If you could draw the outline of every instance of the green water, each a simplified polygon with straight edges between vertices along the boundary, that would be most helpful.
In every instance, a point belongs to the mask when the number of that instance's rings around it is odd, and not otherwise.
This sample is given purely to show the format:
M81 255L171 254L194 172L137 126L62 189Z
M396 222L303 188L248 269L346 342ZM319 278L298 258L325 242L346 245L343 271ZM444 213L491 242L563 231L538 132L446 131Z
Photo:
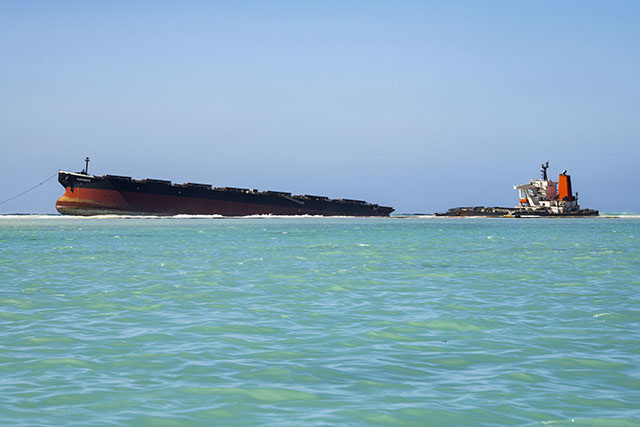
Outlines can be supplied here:
M525 219L459 219L425 218L356 219L342 218L148 219L99 219L52 217L0 217L0 419L4 425L306 425L640 425L640 218Z

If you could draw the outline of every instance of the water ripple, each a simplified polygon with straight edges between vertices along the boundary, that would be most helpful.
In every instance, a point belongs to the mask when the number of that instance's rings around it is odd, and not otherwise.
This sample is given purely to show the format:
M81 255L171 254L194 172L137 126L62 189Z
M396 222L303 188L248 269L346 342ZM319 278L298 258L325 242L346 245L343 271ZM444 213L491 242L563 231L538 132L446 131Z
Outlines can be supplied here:
M631 425L639 423L640 305L640 220L615 218L499 220L297 218L99 219L44 217L13 217L0 220L0 280L0 326L3 338L0 344L0 416L8 425L195 425L300 424L304 425L551 424Z

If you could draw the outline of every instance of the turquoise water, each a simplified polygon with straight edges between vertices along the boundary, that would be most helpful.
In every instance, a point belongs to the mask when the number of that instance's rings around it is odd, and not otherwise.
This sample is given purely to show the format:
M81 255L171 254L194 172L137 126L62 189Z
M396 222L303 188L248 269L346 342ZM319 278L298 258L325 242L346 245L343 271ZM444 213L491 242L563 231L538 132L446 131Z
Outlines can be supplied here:
M527 219L351 218L141 219L52 217L0 217L0 417L4 425L464 425L475 424L640 425L640 218Z

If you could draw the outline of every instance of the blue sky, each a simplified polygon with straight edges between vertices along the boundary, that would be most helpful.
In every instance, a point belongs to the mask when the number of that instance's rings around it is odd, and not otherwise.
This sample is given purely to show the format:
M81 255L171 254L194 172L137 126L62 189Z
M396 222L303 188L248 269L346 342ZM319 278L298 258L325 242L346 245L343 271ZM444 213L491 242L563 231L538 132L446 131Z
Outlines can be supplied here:
M339 2L38 2L0 2L0 139L2 146L0 200L4 200L52 175L58 169L81 170L85 156L91 156L90 172L166 179L362 199L396 207L398 212L434 212L461 205L514 205L518 194L511 188L539 175L540 163L549 160L552 176L568 169L583 206L608 211L640 212L640 199L634 195L640 178L640 2L635 1ZM0 213L27 212L52 213L63 188L53 179L32 192L0 206Z

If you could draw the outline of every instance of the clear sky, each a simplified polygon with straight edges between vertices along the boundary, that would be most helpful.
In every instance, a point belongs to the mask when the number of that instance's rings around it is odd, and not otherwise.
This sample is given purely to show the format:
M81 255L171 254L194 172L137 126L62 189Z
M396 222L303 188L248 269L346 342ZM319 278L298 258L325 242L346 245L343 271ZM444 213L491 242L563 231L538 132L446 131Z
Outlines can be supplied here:
M610 212L640 212L640 29L640 1L552 1L290 1L210 1L0 2L0 201L10 197L63 169L81 170L85 156L91 156L90 172L145 177L361 199L396 207L398 213L434 212L461 205L515 205L518 193L511 187L538 176L541 162L549 160L551 176L568 169L583 206ZM0 213L52 213L63 188L53 179L32 192L0 206Z

